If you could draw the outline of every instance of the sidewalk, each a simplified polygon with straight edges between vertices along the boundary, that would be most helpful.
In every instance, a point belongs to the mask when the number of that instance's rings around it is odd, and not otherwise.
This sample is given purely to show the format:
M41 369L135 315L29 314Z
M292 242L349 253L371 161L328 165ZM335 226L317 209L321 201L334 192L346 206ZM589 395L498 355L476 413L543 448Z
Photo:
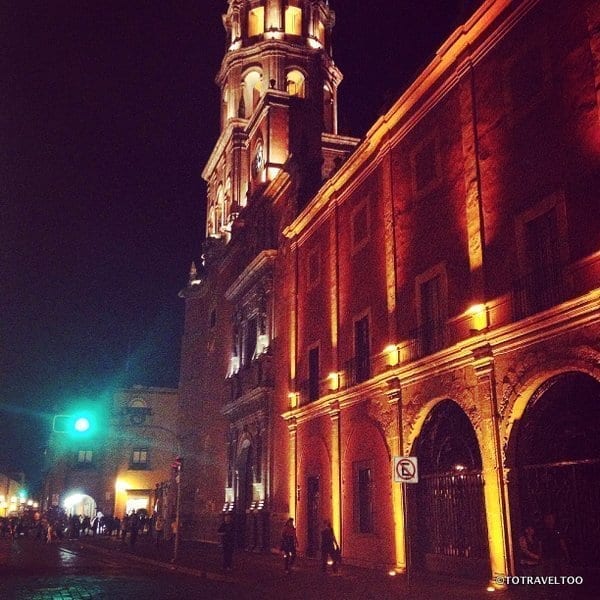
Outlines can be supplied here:
M84 538L65 543L79 543L103 553L118 554L124 557L190 575L226 583L235 581L246 584L250 590L256 590L256 598L278 598L310 600L322 598L351 600L355 599L466 600L482 600L497 597L506 600L521 600L527 598L537 598L545 600L551 591L555 598L593 598L568 585L548 590L543 586L514 586L503 592L489 593L486 589L486 583L431 575L411 578L410 585L405 576L390 577L386 572L346 565L342 565L339 575L322 574L318 560L299 557L291 574L284 574L282 558L278 555L236 551L233 571L222 571L221 549L215 544L191 541L181 541L177 563L172 564L173 542L164 542L158 549L152 539L147 536L140 536L134 548L120 540L100 536Z

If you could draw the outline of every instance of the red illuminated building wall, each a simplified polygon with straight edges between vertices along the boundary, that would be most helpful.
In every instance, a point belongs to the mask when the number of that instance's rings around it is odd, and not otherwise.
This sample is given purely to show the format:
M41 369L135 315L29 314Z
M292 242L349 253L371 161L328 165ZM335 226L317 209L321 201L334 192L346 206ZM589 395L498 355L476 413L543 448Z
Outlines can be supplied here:
M281 524L288 515L296 518L301 549L316 556L322 519L331 519L349 562L404 570L409 562L416 569L491 577L518 571L516 540L526 521L540 525L544 514L553 512L566 533L577 569L595 571L600 559L597 479L600 474L600 200L600 103L600 2L488 1L444 43L433 60L359 144L336 133L337 87L342 77L329 56L329 34L335 18L326 2L259 2L231 2L225 21L230 45L217 81L223 91L224 127L204 173L209 185L207 239L203 264L191 273L187 288L180 396L181 429L192 457L185 509L199 536L213 535L222 510L234 512L241 546L266 549L277 544ZM402 488L392 478L393 456L414 456L419 462L419 482Z

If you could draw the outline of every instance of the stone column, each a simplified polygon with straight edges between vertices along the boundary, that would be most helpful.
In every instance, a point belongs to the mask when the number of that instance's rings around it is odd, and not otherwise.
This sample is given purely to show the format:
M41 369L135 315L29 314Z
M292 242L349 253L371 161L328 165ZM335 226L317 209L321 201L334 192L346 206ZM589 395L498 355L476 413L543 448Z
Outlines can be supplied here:
M512 572L511 561L512 552L510 539L510 521L508 511L508 498L507 483L504 471L503 458L499 428L499 417L495 381L494 361L491 347L486 344L474 349L474 368L477 379L476 399L482 418L477 428L481 445L482 467L484 486L484 498L492 579L490 584L496 588L505 587L495 582Z
M394 482L393 473L390 473L391 478L394 521L394 534L396 559L395 570L400 573L405 573L407 569L407 558L408 540L407 536L405 496L403 486L407 484ZM393 412L393 426L388 437L392 457L404 455L402 428L402 399L400 381L395 377L388 384L387 396L389 404Z
M337 539L342 545L342 511L341 500L342 496L341 489L341 462L340 442L341 438L340 431L340 410L337 401L330 406L331 430L331 464L332 526Z
M298 484L297 471L297 423L295 418L291 418L288 422L288 430L290 438L289 453L289 480L290 484L289 493L289 516L295 520L296 520L297 508L297 488Z

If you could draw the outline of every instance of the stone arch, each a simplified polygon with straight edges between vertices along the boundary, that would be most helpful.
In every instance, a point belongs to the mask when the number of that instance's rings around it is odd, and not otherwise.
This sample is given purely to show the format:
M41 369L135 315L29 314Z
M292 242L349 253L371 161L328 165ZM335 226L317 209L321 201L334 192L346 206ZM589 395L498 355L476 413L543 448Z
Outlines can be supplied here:
M410 453L422 430L423 425L434 408L441 402L450 399L461 408L473 427L480 447L482 447L481 432L480 424L482 416L471 390L465 388L459 389L455 386L447 385L448 393L440 392L439 386L435 391L431 390L427 393L419 394L414 397L404 409L405 419L407 431L405 437L405 450Z
M309 556L316 556L319 546L319 539L320 525L323 519L331 514L331 457L330 450L322 434L317 432L310 432L303 444L298 464L298 510L297 519L299 540Z
M350 560L363 561L370 556L374 557L372 565L392 567L395 562L394 531L390 449L380 425L367 414L368 406L364 403L349 410L342 422L343 441L341 459L342 493L342 530L344 553Z
M249 69L244 75L242 79L242 93L240 111L240 116L244 118L250 118L254 112L264 92L263 87L263 73L261 67L255 66Z
M538 386L530 393L527 387L526 407L517 406L513 411L515 417L508 440L507 463L511 470L509 487L512 528L517 539L525 524L532 524L544 539L544 514L553 513L568 545L571 562L578 571L595 571L600 557L600 518L596 507L600 504L600 489L596 483L600 478L600 379L587 371L561 368L551 370L552 374L527 379Z
M569 349L567 356L557 357L549 356L545 353L529 353L516 359L504 376L499 391L499 409L500 415L503 419L503 431L501 431L506 465L514 461L514 456L509 441L514 434L532 396L545 381L564 373L575 371L584 373L600 382L600 351L590 346L580 346Z
M416 420L411 455L417 456L419 467L419 482L410 489L408 494L409 536L415 567L422 570L483 577L489 574L489 553L483 489L481 442L476 432L476 423L464 405L446 397L430 400L421 410Z

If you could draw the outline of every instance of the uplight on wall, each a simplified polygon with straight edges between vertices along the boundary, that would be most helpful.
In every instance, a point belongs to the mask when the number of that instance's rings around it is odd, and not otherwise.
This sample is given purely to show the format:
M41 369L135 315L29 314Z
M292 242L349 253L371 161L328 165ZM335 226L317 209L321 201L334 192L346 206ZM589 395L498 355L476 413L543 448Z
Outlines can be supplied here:
M395 344L389 344L384 350L384 354L386 358L387 365L392 367L398 365L400 361L400 348Z
M338 390L341 386L341 373L337 372L330 372L327 379L328 380L328 384L330 391L334 391Z
M290 392L288 395L290 409L296 409L298 406L298 396L299 396L298 392Z
M488 313L486 305L482 303L478 303L471 306L465 313L470 317L470 330L473 332L479 332L488 328Z

